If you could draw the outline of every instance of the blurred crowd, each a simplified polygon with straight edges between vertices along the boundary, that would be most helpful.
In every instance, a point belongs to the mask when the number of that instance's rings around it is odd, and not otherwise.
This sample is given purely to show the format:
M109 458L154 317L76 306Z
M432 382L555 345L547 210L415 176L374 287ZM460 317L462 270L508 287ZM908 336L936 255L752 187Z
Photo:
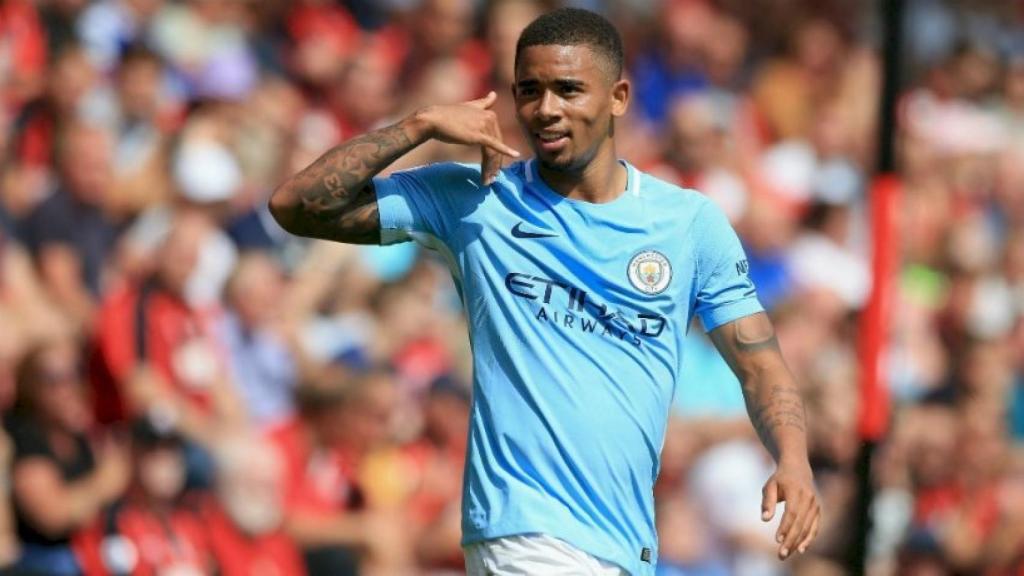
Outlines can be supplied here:
M661 576L844 574L853 536L858 400L858 319L871 287L870 192L875 163L881 67L876 3L851 0L581 0L0 0L0 510L0 568L28 574L237 575L461 573L459 502L471 392L470 356L461 305L442 260L410 243L384 249L304 241L282 232L265 208L273 187L333 145L429 104L464 101L496 88L505 141L525 151L509 98L515 40L525 25L548 8L570 4L604 12L623 32L634 93L630 114L616 126L620 154L642 169L707 195L723 207L746 245L752 277L775 322L785 356L805 391L812 458L826 514L822 534L809 553L783 564L775 560L774 525L760 521L760 489L773 467L749 426L738 384L697 325L691 332L657 488ZM898 265L884 373L894 401L890 430L876 454L870 568L876 575L1024 575L1024 4L1007 1L908 0L898 147ZM474 161L479 151L428 142L394 168L450 159Z

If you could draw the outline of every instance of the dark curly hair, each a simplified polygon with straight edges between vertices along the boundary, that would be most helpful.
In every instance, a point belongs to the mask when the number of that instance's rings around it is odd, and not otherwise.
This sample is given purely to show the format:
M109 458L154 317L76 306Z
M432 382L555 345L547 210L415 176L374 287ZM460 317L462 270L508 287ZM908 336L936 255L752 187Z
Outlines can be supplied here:
M567 46L586 45L606 61L606 68L613 79L620 79L623 67L624 55L622 40L615 26L601 15L585 10L573 8L561 8L545 14L537 18L524 29L517 42L514 65L518 66L521 54L527 47L548 45Z

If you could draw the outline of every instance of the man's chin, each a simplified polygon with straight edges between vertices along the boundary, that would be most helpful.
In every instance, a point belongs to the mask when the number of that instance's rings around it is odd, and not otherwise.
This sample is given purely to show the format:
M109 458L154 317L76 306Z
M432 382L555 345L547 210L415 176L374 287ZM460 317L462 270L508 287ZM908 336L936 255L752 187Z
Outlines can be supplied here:
M575 171L575 163L573 158L569 156L563 156L549 157L538 153L537 157L539 165L548 171L559 172L571 172Z

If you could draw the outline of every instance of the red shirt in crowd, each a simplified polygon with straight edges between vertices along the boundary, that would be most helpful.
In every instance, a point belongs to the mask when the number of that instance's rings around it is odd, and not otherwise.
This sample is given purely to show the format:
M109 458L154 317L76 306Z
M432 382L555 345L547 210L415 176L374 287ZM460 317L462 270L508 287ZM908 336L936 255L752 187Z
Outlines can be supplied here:
M435 521L448 506L459 501L462 489L461 474L465 459L465 447L440 447L429 441L421 440L405 446L401 452L406 473L417 481L406 505L407 510L414 522L421 526L426 526ZM444 478L445 482L436 482L433 478Z
M413 479L415 485L404 506L409 519L418 530L431 530L434 523L440 520L442 515L453 507L460 506L462 487L462 471L465 459L465 446L451 446L443 447L427 440L419 440L402 448L401 456L404 465L403 472L408 478ZM429 567L441 570L445 569L459 571L464 569L464 557L461 551L436 561Z
M284 501L287 510L321 517L356 509L361 506L361 495L356 482L355 467L351 460L343 456L340 450L313 446L307 427L300 419L295 418L272 429L269 433L269 440L278 451L284 463Z
M304 41L313 41L322 43L328 46L333 54L342 59L348 57L358 48L361 38L361 32L355 20L344 7L332 4L298 3L291 10L286 18L286 29L290 38L296 43Z
M74 547L85 576L104 576L111 573L125 573L134 576L156 576L167 573L196 574L210 574L213 560L205 527L199 517L188 509L179 508L164 516L141 505L129 503L111 513L114 517L102 518L74 538Z
M181 570L185 573L205 574L216 573L222 576L302 576L305 572L304 564L296 545L280 530L268 534L250 537L237 528L213 497L201 496L190 503L194 505L177 509L166 517L161 517L141 506L129 505L98 521L75 537L74 547L85 576L104 576L111 573L125 573L134 576L157 576L173 569Z
M985 538L992 534L999 520L998 488L993 485L970 491L956 484L949 484L923 490L918 494L915 502L914 519L915 524L922 526L944 521L954 513L962 514L979 536Z
M178 392L202 410L208 410L211 402L208 384L224 364L224 350L213 328L217 318L217 311L202 313L191 308L180 299L158 288L145 291L133 286L125 286L112 292L102 305L97 322L95 354L91 377L95 389L94 400L98 420L102 422L120 421L129 416L125 402L126 384L142 358ZM141 336L137 331L140 318L144 324ZM139 297L148 291L140 311Z
M210 546L221 576L302 576L305 572L305 566L295 543L280 530L262 535L250 536L242 532L230 519L219 504L212 498L208 498L201 504L201 518L208 532Z
M21 100L25 95L9 89L8 86L37 83L41 81L46 65L47 53L46 36L33 3L22 0L7 0L0 3L0 77L9 80L0 86L0 105L9 112L25 103Z

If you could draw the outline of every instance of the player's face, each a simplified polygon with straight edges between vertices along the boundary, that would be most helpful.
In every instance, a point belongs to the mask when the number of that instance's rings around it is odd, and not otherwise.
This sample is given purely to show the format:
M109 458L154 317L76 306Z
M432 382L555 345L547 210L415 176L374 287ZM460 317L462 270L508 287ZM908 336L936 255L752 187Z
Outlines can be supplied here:
M604 62L586 45L565 46L545 45L526 48L520 53L513 90L519 122L538 161L547 169L565 172L583 171L603 147L611 144L613 119L625 113L629 98L629 83L624 80L613 80L603 66Z

